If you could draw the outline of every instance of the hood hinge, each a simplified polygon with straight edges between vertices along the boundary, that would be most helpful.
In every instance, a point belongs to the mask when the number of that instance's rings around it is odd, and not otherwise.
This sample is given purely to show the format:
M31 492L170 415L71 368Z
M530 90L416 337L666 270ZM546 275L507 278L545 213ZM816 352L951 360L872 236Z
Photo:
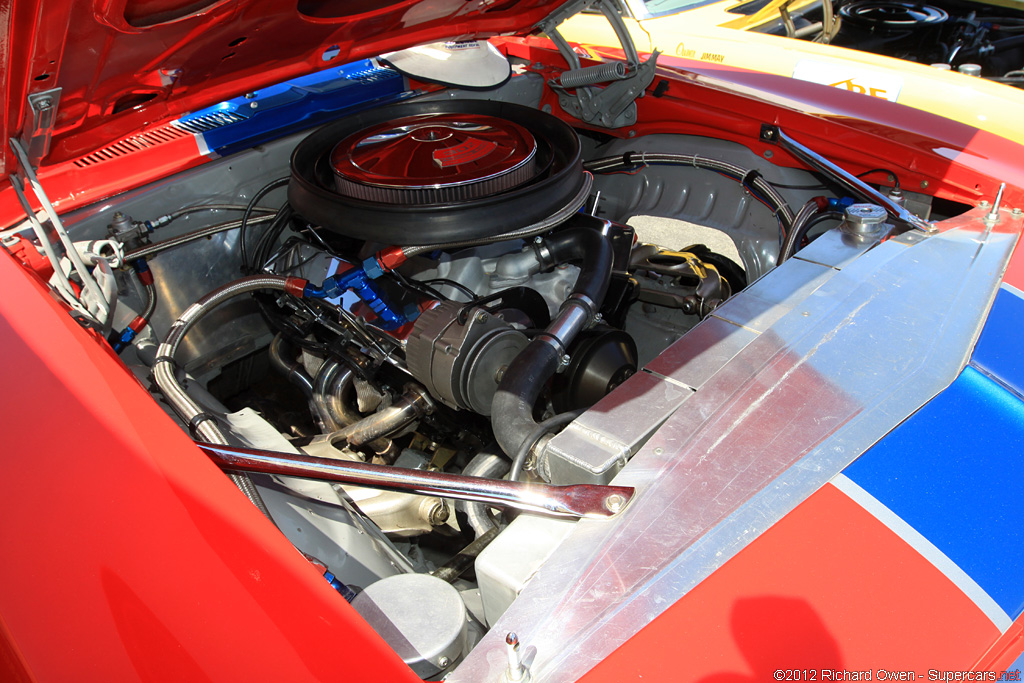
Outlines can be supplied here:
M31 94L27 97L30 118L25 125L21 138L22 144L29 162L33 168L38 167L38 163L48 154L52 134L62 90L60 87Z
M626 58L626 63L613 62L582 68L577 54L558 31L557 26L565 17L564 11L555 14L539 26L556 45L570 67L559 78L549 81L549 85L558 92L560 106L568 113L584 122L608 128L618 128L634 124L637 120L636 102L653 80L659 53L656 49L646 61L641 62L635 46L622 18L610 0L598 0L595 4L602 12L616 33ZM603 88L589 87L600 83L609 83ZM578 4L570 4L575 9Z

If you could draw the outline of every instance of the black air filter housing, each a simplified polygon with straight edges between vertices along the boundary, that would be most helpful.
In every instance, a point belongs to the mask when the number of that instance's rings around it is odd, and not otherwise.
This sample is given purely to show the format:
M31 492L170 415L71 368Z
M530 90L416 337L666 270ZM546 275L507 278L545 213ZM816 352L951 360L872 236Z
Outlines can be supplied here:
M299 144L292 156L289 202L302 217L327 229L352 238L399 245L415 245L484 238L521 228L545 219L566 206L583 189L584 181L578 137L567 124L542 111L508 103L477 100L400 103L353 115L317 130Z

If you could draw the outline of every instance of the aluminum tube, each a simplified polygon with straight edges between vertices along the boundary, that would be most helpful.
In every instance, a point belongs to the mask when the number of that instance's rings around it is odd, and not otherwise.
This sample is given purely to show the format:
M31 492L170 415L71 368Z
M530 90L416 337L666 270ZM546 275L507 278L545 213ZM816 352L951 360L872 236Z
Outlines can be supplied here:
M286 341L281 333L274 337L269 347L268 353L272 366L293 384L300 389L307 398L313 398L313 382L302 366L293 360L286 359L284 355L284 349Z
M199 447L222 469L237 472L255 472L330 481L367 487L485 503L497 507L510 508L562 518L609 518L622 511L635 492L632 487L588 485L558 486L518 483L501 480L484 479L430 471L319 458L303 455L242 448L216 444L198 443Z
M362 419L335 432L332 436L332 442L343 440L353 447L365 445L381 437L389 436L403 429L422 416L433 411L434 405L425 392L414 386L408 384L405 392L393 405Z
M463 476L481 477L491 479L499 479L509 472L510 466L508 459L494 453L482 452L474 456L463 470ZM469 526L473 531L475 537L479 537L496 527L484 503L460 501L456 503L456 508L464 512Z
M573 339L586 327L595 311L591 311L588 306L581 301L570 299L564 304L559 312L540 336L553 342L557 345L559 353L565 353L566 349Z

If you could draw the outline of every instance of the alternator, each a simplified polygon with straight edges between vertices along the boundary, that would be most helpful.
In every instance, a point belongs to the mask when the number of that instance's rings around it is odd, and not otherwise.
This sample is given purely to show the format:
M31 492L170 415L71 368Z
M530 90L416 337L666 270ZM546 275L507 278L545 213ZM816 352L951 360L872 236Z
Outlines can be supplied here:
M417 320L408 340L406 350L407 366L412 375L426 387L432 396L451 407L466 409L485 416L490 414L491 402L504 370L512 360L527 344L527 337L496 315L483 309L452 301L447 301L423 313Z

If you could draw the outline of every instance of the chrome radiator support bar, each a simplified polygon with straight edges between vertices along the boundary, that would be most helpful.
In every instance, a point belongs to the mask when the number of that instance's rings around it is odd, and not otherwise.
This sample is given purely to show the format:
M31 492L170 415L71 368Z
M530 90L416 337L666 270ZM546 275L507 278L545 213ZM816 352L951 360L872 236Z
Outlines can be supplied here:
M594 485L553 486L542 484L528 484L396 467L376 465L206 443L196 443L222 470L233 472L251 472L308 478L362 486L485 503L496 507L509 508L558 517L579 518L610 518L622 511L634 494L634 488Z

